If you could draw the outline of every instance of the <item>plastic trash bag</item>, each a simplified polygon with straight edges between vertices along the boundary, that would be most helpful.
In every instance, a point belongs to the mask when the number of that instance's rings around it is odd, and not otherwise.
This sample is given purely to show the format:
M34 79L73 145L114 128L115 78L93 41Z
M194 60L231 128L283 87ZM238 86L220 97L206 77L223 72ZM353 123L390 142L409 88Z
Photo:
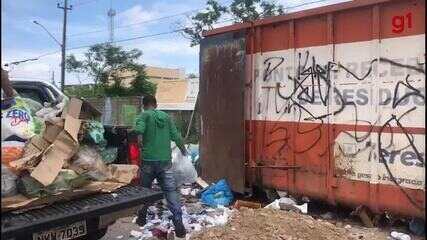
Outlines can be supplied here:
M23 156L25 144L24 142L16 141L3 141L1 144L1 160L2 164L6 164L8 167L10 162L20 159Z
M229 186L226 180L224 179L223 179L208 187L201 195L201 202L205 204L213 207L222 206L228 206L232 203L233 199L233 195Z
M190 156L193 163L193 165L198 161L199 157L199 145L197 144L189 144L187 148L187 150Z
M88 138L94 143L98 145L102 145L102 146L106 145L106 141L104 137L104 131L105 133L104 127L101 122L97 121L89 121L87 125L87 138Z
M18 191L25 196L30 198L37 197L43 197L55 194L60 192L67 191L77 188L89 183L88 176L84 175L78 175L75 171L67 169L62 169L58 175L52 183L45 187L39 182L35 179L28 175L21 177L18 181Z
M110 171L105 163L103 162L102 157L95 147L91 147L86 145L82 145L84 146L80 146L79 150L73 158L71 163L70 168L75 171L79 174L85 174L93 180L100 181L105 181L111 177Z
M118 148L116 147L110 147L106 148L101 148L100 151L101 156L103 161L107 164L111 164L112 163L117 159L118 153Z
M35 135L35 130L34 121L31 112L23 99L19 97L15 97L15 103L10 107L6 109L2 109L1 134L1 140L3 141L7 138L14 135L20 138L25 139L29 139Z
M57 117L63 111L66 104L67 103L65 99L63 99L63 101L52 107L53 106L46 106L42 108L35 112L35 115L44 121L52 120L53 119Z
M28 98L22 98L22 99L26 104L27 105L29 110L31 111L31 115L34 116L36 112L43 108L43 105L36 101L32 99Z
M89 183L89 177L83 174L84 175L78 175L75 171L68 169L62 169L59 173L54 182L47 186L46 187L46 192L52 194L63 191L67 191L76 188L80 187L88 183Z
M18 177L6 166L3 164L1 164L1 197L9 197L17 194L17 188L16 181Z
M17 184L17 186L18 192L29 198L38 197L44 196L43 195L43 188L44 186L39 182L27 174L18 179Z
M172 152L172 169L174 173L175 179L177 186L179 186L185 183L194 183L196 180L198 176L197 177L197 172L193 165L191 161L191 159L186 156L183 156L178 148L174 148Z

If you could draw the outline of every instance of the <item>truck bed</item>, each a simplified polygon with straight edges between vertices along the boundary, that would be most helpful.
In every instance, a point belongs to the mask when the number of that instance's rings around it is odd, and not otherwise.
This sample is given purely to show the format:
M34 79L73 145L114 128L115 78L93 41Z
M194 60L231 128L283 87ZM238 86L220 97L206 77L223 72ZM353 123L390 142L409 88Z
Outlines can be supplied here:
M12 212L2 214L1 223L1 239L14 238L19 239L22 233L30 233L42 231L61 225L70 224L88 217L92 218L96 218L103 215L138 206L144 204L150 204L164 197L161 192L148 189L138 186L131 186L129 185L122 188L113 193L106 193L88 196L78 199L58 203L39 209L30 210L26 212L17 214Z

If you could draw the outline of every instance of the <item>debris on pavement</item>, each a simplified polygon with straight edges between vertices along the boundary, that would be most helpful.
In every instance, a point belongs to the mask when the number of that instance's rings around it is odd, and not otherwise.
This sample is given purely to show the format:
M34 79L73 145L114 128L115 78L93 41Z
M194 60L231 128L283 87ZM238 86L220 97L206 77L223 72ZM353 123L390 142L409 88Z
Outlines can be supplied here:
M241 200L237 200L233 206L236 209L240 209L240 207L245 207L250 208L257 209L262 207L261 203L255 202L245 201Z
M393 231L390 233L392 240L411 240L411 237L407 234L395 231Z
M265 207L265 208L272 209L280 210L278 209L285 210L300 212L306 214L308 211L308 204L306 203L299 205L291 198L285 197L281 197L283 198L277 199Z
M209 184L205 182L202 178L198 177L196 180L196 183L203 188L207 188L209 185Z
M221 179L216 183L210 186L202 192L201 197L201 202L207 205L213 207L220 206L227 206L231 204L233 200L233 194L226 180L225 179Z
M138 238L143 236L143 233L138 231L132 230L130 233L131 236L134 237Z

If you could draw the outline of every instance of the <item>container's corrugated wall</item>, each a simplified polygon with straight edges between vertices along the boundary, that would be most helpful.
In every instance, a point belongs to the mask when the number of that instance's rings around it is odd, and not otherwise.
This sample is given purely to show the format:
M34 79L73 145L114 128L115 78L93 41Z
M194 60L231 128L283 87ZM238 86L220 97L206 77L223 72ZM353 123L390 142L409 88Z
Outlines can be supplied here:
M425 217L425 4L425 0L360 0L259 21L255 23L215 30L210 34L219 34L225 31L246 31L246 119L246 171L247 183L285 190L297 194L353 206L366 205L376 212L388 211L399 215Z
M248 47L247 62L253 62L254 87L246 94L253 94L252 104L252 132L255 136L249 145L253 154L248 165L265 166L249 171L251 181L269 187L287 190L297 194L353 205L366 205L376 212L388 210L398 214L424 216L425 163L425 9L425 1L395 1L386 3L258 26L249 29L247 42L254 42L253 51ZM283 170L287 166L295 169Z

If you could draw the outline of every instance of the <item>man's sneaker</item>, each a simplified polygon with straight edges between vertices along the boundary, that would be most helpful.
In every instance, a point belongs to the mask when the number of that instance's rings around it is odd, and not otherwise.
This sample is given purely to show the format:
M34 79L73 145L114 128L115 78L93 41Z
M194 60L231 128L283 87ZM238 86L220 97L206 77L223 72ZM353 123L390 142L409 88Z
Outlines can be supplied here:
M182 222L182 221L178 222L174 222L175 230L175 234L177 238L181 238L185 239L186 235L186 230Z
M146 224L146 217L138 216L136 220L136 224L140 226L141 227L145 226Z

